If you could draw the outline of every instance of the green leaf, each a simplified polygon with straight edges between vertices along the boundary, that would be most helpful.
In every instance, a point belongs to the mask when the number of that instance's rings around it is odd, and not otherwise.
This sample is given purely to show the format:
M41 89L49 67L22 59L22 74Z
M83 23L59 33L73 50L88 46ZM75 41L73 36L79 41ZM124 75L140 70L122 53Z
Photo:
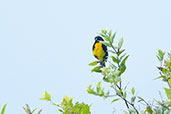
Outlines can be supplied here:
M110 81L105 77L103 77L103 81L108 82Z
M54 106L60 107L60 105L56 103L53 103Z
M39 114L42 112L42 109L41 109L36 113Z
M161 62L162 61L160 57L158 56L156 56L159 61Z
M51 96L46 90L44 95L45 97L48 101L51 101Z
M102 29L102 33L106 34L107 32L108 31L104 29L103 31Z
M135 96L133 97L131 97L131 103L134 103L136 98Z
M125 92L128 86L128 83L124 88Z
M100 91L99 96L103 96L104 98L104 89L103 87Z
M93 72L102 72L101 67L102 66L98 66L94 68L90 71Z
M65 107L73 107L73 102L72 104L73 97L69 98L71 97L67 97L66 95L63 97L62 104L61 104L63 108L64 106L63 110Z
M165 52L164 52L160 50L158 50L158 54L157 57L160 62L162 62L164 57Z
M34 109L33 110L31 113L32 114L38 109L36 108Z
M119 41L118 45L118 49L120 49L122 47L123 43L123 39L122 37Z
M8 105L6 104L5 104L2 109L1 114L4 114L6 106Z
M122 51L121 49L118 53L118 55L119 57L121 53L122 54L125 50L124 48Z
M119 98L112 100L111 103L115 102L119 100Z
M110 40L112 44L116 35L116 31L110 38L112 38Z
M44 98L40 98L40 100L44 100L51 101L51 96L46 90L44 94L43 93Z
M136 97L139 99L138 102L144 101L144 99L142 97L138 96Z
M110 52L114 54L115 54L115 52L111 50L108 50L108 52Z
M30 108L28 104L25 105L27 106L22 108L24 109L26 113L30 114L31 112Z
M115 91L116 91L118 95L122 96L122 89L119 90L115 89Z
M118 77L115 77L113 81L115 85L117 85L119 81L120 83L121 79L120 76L116 76Z
M171 78L169 78L168 81L169 86L171 87Z
M95 61L90 63L87 65L94 66L96 65L100 62L97 61Z
M89 114L90 112L89 106L88 105L84 105L86 106L83 106L81 110L81 114Z
M106 46L110 47L112 46L108 43L103 41L99 41Z
M126 53L124 53L120 58L120 62L123 58L124 57L126 56Z
M97 93L99 93L101 89L101 82L99 82L96 89L97 91Z
M58 112L59 110L62 114L63 112L63 110L62 109L58 109Z
M162 50L158 50L158 54L160 57L164 55L163 54Z
M112 57L113 62L114 62L118 64L120 61L113 56Z
M168 73L168 69L164 68L162 68L162 73Z
M108 37L103 38L107 41L109 41L111 39Z
M126 68L125 64L121 64L120 67L119 71L120 69L120 73L121 75L124 71L125 73Z
M123 93L123 97L125 100L127 95L126 91Z
M168 68L171 68L171 60L168 64Z
M133 87L131 90L132 95L136 94L135 93L135 89Z
M109 97L110 92L108 91L107 91L104 97L105 98Z
M111 37L112 31L112 29L110 29L110 31L108 33L109 37Z
M125 64L126 61L129 56L128 54L123 60L121 63L121 64Z
M129 56L130 55L126 56L123 60L120 65L120 69L118 70L122 71L120 73L122 74L126 69L125 63L127 59Z
M167 88L164 88L166 94L169 100L171 100L171 90Z
M165 52L161 51L163 50L158 50L158 55L162 58L164 56Z
M88 89L87 87L87 92L90 94L95 94L94 88L92 88L92 85L89 85Z
M150 114L154 113L153 112L150 106L147 106L146 109L146 111Z
M155 80L161 78L166 78L168 76L159 76L155 78Z
M104 38L106 37L106 34L102 33L100 33L98 34Z

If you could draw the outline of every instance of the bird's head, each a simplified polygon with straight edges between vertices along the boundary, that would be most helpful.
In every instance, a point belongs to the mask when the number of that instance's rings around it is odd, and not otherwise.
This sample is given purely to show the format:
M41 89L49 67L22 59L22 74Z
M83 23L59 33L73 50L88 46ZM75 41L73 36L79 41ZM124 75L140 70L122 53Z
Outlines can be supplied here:
M104 41L102 37L98 36L96 36L95 39L96 42L103 41Z

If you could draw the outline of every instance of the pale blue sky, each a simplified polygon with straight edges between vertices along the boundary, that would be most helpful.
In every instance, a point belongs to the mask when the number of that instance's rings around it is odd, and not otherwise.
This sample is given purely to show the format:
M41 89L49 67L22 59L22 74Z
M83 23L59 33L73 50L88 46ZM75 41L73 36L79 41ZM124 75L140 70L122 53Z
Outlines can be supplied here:
M101 80L101 76L98 74L90 72L92 67L88 66L89 63L95 60L92 54L92 47L94 40L94 36L103 29L108 29L112 28L115 32L117 29L117 40L123 36L124 38L124 47L130 56L127 62L127 70L123 76L123 81L126 85L129 81L129 88L134 86L138 94L149 100L153 98L159 99L158 91L162 89L166 85L159 80L153 80L158 74L156 67L159 64L156 58L157 49L161 49L165 51L170 51L171 34L171 15L170 13L171 9L169 0L145 0L141 1L135 0L102 0L30 0L1 0L0 3L0 77L1 80L0 87L1 92L0 97L0 108L3 104L8 103L7 107L6 114L19 114L23 113L22 107L26 102L33 108L43 108L42 114L53 114L58 113L55 107L46 102L39 100L45 90L49 92L54 100L60 103L64 95L70 96L74 96L74 101L85 102L92 105L91 108L92 114L112 114L113 107L117 108L118 112L125 107L122 102L115 103L111 105L109 100L104 100L101 98L91 95L86 92L86 88L91 84L96 84Z

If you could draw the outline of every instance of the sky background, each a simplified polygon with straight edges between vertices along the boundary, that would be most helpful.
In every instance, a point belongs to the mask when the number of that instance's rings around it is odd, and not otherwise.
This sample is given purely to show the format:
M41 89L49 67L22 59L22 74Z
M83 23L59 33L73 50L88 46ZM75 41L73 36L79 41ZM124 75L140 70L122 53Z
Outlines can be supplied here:
M171 13L170 0L144 0L140 1L136 0L57 0L0 0L0 91L0 108L6 103L8 103L5 114L21 114L25 111L22 108L27 102L31 108L42 108L43 110L42 114L58 114L57 108L49 103L39 100L43 95L44 91L48 91L51 95L53 100L60 104L64 95L70 96L74 96L74 102L79 101L91 104L91 110L92 114L112 114L113 108L118 109L115 114L119 114L121 109L126 108L122 101L110 104L111 99L104 100L102 98L90 95L86 92L86 88L91 84L96 85L102 78L99 74L91 73L91 67L87 64L95 60L96 60L92 54L92 46L94 42L94 37L103 29L117 31L116 40L117 42L122 36L124 39L123 47L130 56L127 62L127 69L123 77L123 83L125 84L129 83L128 88L135 87L136 93L147 100L152 100L153 98L160 99L158 92L159 90L163 92L163 87L168 87L160 80L154 80L155 77L159 76L158 71L156 67L159 63L156 58L157 50L161 49L170 53L171 31ZM107 87L104 83L103 85Z

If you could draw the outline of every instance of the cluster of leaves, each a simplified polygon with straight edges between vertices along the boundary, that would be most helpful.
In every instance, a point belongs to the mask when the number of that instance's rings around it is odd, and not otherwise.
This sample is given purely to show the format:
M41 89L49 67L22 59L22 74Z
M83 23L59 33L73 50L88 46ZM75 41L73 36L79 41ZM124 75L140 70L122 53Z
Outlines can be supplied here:
M162 78L162 80L168 83L170 89L171 87L171 53L168 53L167 58L164 60L164 58L165 52L163 52L160 50L158 50L158 54L157 57L160 63L160 66L156 68L158 68L160 72L159 71L160 75L160 76L155 79ZM165 88L165 90L168 90L168 88ZM164 63L162 62L164 61Z
M23 108L27 114L33 114L36 110L36 108L31 111L31 110L28 104L27 103L25 108L24 106ZM5 104L2 109L0 114L4 114L5 112L5 111L7 104ZM42 109L41 109L35 114L40 114L42 111Z
M76 102L77 103L73 104L73 97L69 98L70 97L64 96L64 97L61 103L62 104L58 104L52 101L51 98L51 96L48 92L44 91L46 92L42 95L45 97L39 99L44 100L45 100L51 103L53 104L51 105L57 106L59 111L63 114L90 114L90 106L88 104Z
M31 110L28 104L27 103L25 108L24 106L23 108L27 114L33 114L36 110L36 108L31 111ZM35 114L40 114L42 111L42 109L41 109Z
M87 88L87 92L94 95L105 98L112 98L111 103L113 103L119 100L123 100L127 108L127 110L122 110L126 114L171 114L171 53L167 53L167 57L165 57L165 52L158 50L158 52L157 57L161 65L157 67L159 71L160 76L155 79L163 79L161 80L168 84L168 88L164 88L165 92L166 95L168 99L164 101L160 92L161 100L162 101L154 100L155 104L148 102L141 97L136 95L135 93L135 89L133 86L130 92L127 89L127 85L125 86L122 85L122 74L125 72L126 68L126 64L125 64L129 56L125 53L125 49L122 49L123 42L123 38L121 38L117 44L118 45L114 45L115 38L116 34L116 32L112 34L112 29L108 32L107 30L103 30L98 34L104 38L104 41L100 41L109 48L108 52L110 52L110 56L108 58L111 60L106 67L102 67L101 65L97 66L95 65L98 65L99 61L94 61L88 65L95 66L91 71L94 72L99 73L103 76L102 80L109 85L109 87L108 91L105 90L106 88L102 86L101 82L98 83L96 87L94 87L91 85ZM43 93L43 98L39 98L42 100L45 100L49 102L53 105L57 107L59 112L63 114L90 114L90 105L83 103L78 103L80 102L73 103L73 97L69 98L70 97L65 96L60 104L58 104L52 101L51 96L48 92L45 91L44 95ZM36 109L31 110L28 104L23 108L27 114L32 114L36 112ZM4 114L6 107L7 104L5 104L2 109L1 114ZM42 109L39 109L36 114L40 114L42 111ZM127 98L127 93L129 92L132 94L128 97ZM141 109L139 105L143 105L145 108Z
M165 57L165 52L161 51L163 50L158 50L157 59L159 60L160 64L161 65L157 67L159 71L160 76L159 76L155 79L163 79L161 80L167 83L169 88L165 88L164 87L165 93L168 99L167 100L163 100L161 93L160 92L161 100L162 101L154 100L155 102L155 104L154 104L147 103L144 99L144 103L147 105L146 109L147 110L142 112L145 113L146 111L151 114L170 114L171 112L171 53L167 53L167 57L165 59L164 55Z
M95 88L91 86L93 85L91 85L87 88L87 92L90 94L93 94L101 97L108 98L110 95L109 96L110 92L109 91L105 92L104 89L105 88L101 86L101 82L100 81L96 87L96 91L95 92Z
M160 76L155 79L157 79L161 78L162 80L163 81L167 83L169 88L164 88L166 96L167 96L168 100L163 100L162 98L162 101L158 102L160 101L157 101L158 105L156 109L159 109L157 110L164 113L171 112L171 53L167 53L167 57L163 57L165 56L165 52L161 51L163 50L158 50L158 54L157 57L160 63L160 66L157 67L159 71Z
M155 100L155 104L148 102L141 97L136 95L135 93L135 89L134 87L132 88L130 94L131 92L130 100L128 99L127 94L128 93L127 86L123 86L122 83L122 79L121 77L123 73L124 73L126 69L126 65L125 64L129 55L125 54L125 49L122 49L123 42L123 38L121 38L117 44L118 45L113 45L115 40L116 32L113 35L111 29L109 32L105 30L103 30L98 34L104 38L104 39L105 40L100 42L107 46L111 55L107 58L111 58L112 62L108 62L108 66L106 67L97 66L90 71L95 72L101 73L103 77L103 81L109 83L110 85L109 89L114 91L110 92L112 91L105 91L106 88L105 88L101 86L101 82L98 83L96 87L92 87L92 85L90 85L87 89L87 93L91 94L105 98L112 97L113 99L111 103L115 102L119 100L123 100L128 110L126 112L124 109L124 113L129 114L140 114L138 113L144 114L148 113L149 114L169 114L171 111L171 53L168 53L168 57L164 60L164 57L165 53L158 49L158 53L157 57L161 65L157 68L160 70L160 76L156 78L162 78L163 81L168 83L169 88L164 88L166 94L168 98L168 100L163 100L162 98L162 101ZM94 66L100 63L96 61L91 63L88 65ZM137 107L141 107L141 110L137 109ZM142 108L142 104L144 108Z
M106 98L110 97L114 97L114 99L110 102L112 103L121 99L125 102L126 106L128 109L129 113L138 113L138 111L134 105L136 97L134 88L133 87L131 91L132 95L131 100L128 100L127 97L127 86L123 87L122 88L122 83L121 76L125 71L126 70L126 66L125 64L129 56L125 53L125 49L122 49L123 42L123 38L120 39L116 46L114 45L113 45L115 40L116 32L112 34L112 30L111 30L108 32L107 30L103 30L98 34L104 38L104 41L100 41L109 48L108 52L110 52L111 56L107 57L113 62L108 62L109 64L108 66L103 68L99 66L97 66L91 70L93 71L91 72L96 72L101 73L103 77L103 81L104 81L110 84L110 90L111 88L114 92L114 94L110 94L112 93L108 91L106 92L104 91L104 87L101 87L101 82L99 82L96 88L96 89L91 85L87 88L87 92L90 94L93 94L102 97ZM91 63L88 65L94 66L98 64L96 61Z
M53 104L51 105L57 106L60 113L61 112L63 114L90 114L90 106L88 104L76 102L77 103L73 104L73 98L74 97L70 98L66 96L64 96L64 97L61 104L54 103L51 99L51 95L48 92L44 91L46 92L42 95L45 97L39 99L44 100L45 100L51 103ZM26 114L33 114L33 113L40 114L42 111L42 109L38 110L37 113L36 112L37 109L35 107L32 111L30 108L28 104L27 103L25 107L23 107L23 108ZM0 114L4 114L5 113L6 105L8 104L5 104L2 109Z

